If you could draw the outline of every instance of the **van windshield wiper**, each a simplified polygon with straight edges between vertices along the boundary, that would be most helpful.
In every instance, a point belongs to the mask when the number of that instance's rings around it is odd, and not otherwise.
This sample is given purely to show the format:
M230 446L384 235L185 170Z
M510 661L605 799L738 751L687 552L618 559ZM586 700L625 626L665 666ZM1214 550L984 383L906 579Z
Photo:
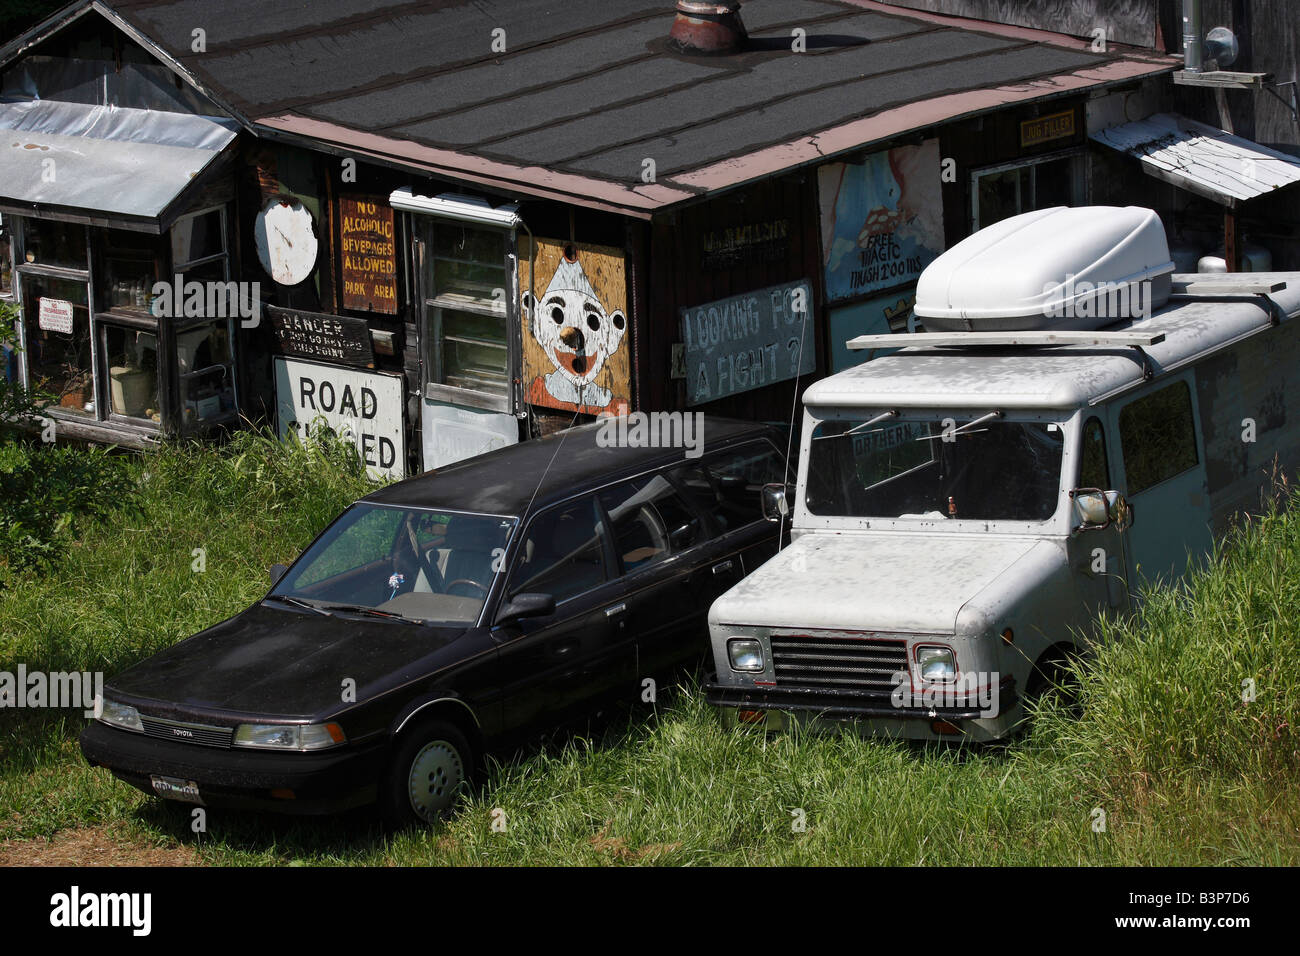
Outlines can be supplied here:
M385 611L370 607L360 605L338 604L321 605L318 609L326 613L338 612L351 613L388 619L398 620L407 623L421 625L426 623L419 619L397 613Z
M331 616L330 612L315 604L295 597L284 595L270 595L264 600L272 600L285 603L310 610L322 615Z

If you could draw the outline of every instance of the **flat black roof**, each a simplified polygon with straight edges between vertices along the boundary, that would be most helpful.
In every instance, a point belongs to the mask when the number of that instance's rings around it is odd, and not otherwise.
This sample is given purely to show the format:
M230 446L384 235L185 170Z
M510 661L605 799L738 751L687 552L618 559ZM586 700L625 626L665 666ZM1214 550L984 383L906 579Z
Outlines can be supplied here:
M1072 38L1000 26L949 25L940 18L853 0L748 0L741 11L752 41L743 53L713 57L676 55L665 46L675 9L671 0L104 0L105 4L189 71L212 95L251 122L369 152L483 177L480 182L517 181L650 209L802 162L795 154L749 162L757 150L797 141L866 117L972 90L997 89L1002 102L1040 98L1171 68L1168 59L1114 45L1103 54ZM878 132L852 130L858 144L878 139L899 124L893 118ZM914 129L948 118L930 111L915 116ZM655 161L656 186L646 187L642 178L647 157ZM792 50L794 30L805 31L806 53ZM953 103L953 116L993 107ZM206 51L192 51L196 29L205 30ZM1041 81L1076 73L1065 85ZM505 44L505 52L493 51L494 36ZM826 149L847 149L839 138Z
M363 501L404 506L435 507L505 515L523 515L532 501L533 510L620 477L685 459L685 448L627 447L603 447L596 442L602 423L592 423L499 449L392 484L365 497ZM766 436L777 437L779 433L770 426L705 415L700 446L705 454L742 440Z

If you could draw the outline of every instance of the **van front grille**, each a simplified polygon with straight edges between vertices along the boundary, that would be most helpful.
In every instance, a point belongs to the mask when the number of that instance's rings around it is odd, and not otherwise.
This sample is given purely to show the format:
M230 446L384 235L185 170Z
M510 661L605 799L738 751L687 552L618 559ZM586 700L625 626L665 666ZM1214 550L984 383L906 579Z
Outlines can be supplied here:
M812 634L774 634L771 643L777 685L817 686L852 689L890 690L899 683L895 675L908 669L906 640L834 633Z

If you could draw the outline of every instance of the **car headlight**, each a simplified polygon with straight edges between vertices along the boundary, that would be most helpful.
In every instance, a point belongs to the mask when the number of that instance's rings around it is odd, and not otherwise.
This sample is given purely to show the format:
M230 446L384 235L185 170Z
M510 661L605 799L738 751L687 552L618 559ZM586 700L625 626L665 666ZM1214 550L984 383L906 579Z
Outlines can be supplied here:
M764 661L760 641L753 639L730 639L727 644L729 658L732 669L738 671L762 671L764 667Z
M111 726L143 733L143 728L138 711L136 708L107 699L103 699L100 713L97 719Z
M324 749L345 743L347 738L339 725L335 723L301 725L273 724L240 724L236 730L233 742L235 746L255 748L304 751Z
M951 648L934 646L921 646L916 649L915 655L922 681L943 682L950 682L956 679L955 657Z

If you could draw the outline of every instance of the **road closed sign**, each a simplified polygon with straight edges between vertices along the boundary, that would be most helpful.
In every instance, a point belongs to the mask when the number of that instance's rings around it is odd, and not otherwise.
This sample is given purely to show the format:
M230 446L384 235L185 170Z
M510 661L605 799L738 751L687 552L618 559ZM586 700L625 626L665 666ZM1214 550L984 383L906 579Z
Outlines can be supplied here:
M404 478L406 456L403 417L403 378L399 375L377 373L296 359L275 358L275 371L279 432L283 439L292 430L301 437L322 424L327 425L341 437L355 444L372 477Z

